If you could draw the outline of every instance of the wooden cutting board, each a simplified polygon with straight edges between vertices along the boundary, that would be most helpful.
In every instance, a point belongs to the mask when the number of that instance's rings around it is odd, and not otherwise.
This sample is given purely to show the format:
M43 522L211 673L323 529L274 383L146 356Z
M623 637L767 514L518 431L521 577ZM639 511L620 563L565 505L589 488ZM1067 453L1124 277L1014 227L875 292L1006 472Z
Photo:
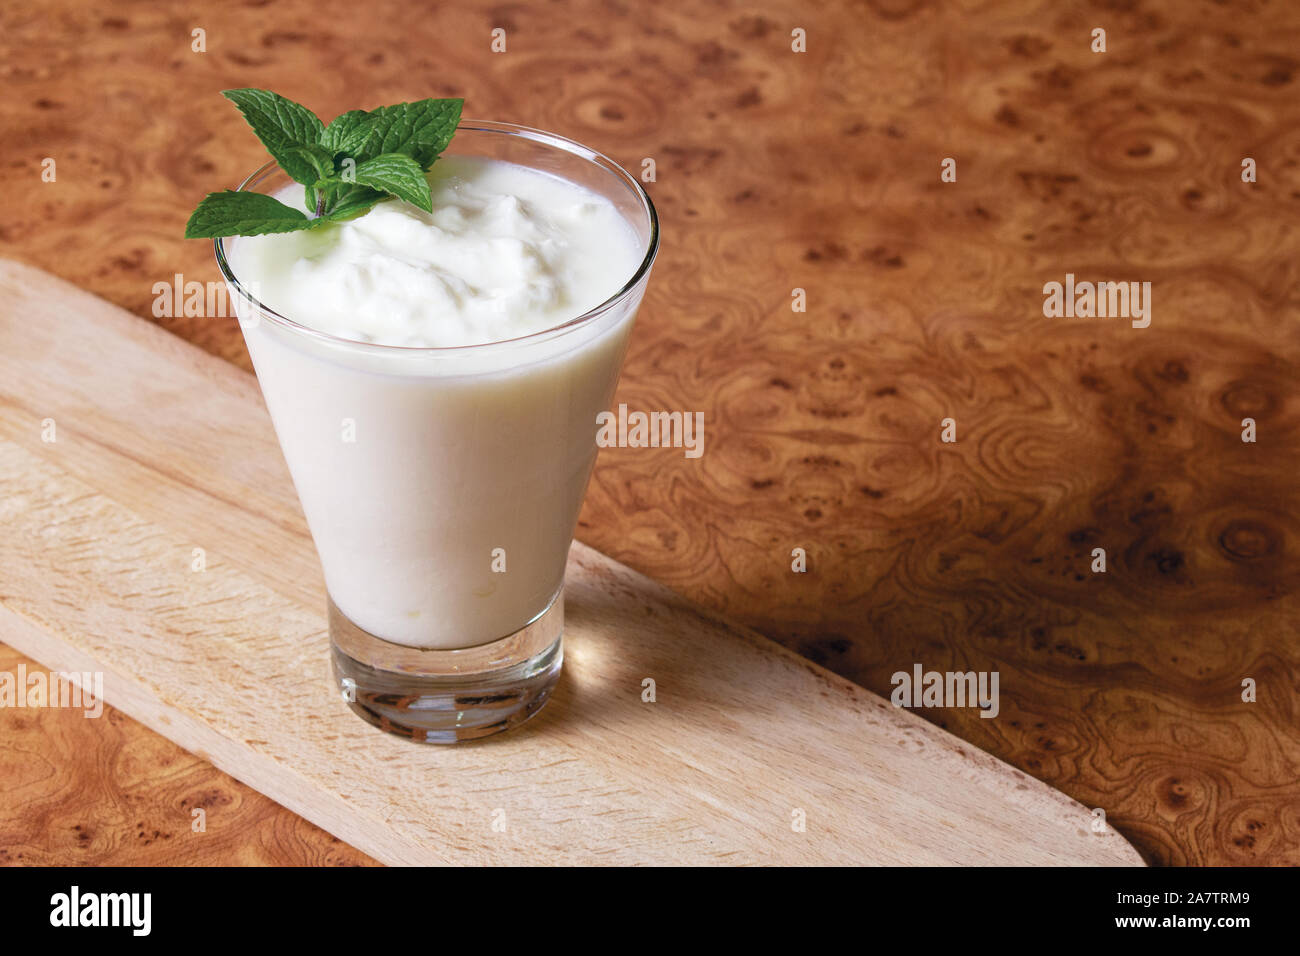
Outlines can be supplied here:
M1111 830L1094 834L1089 809L916 717L733 623L694 605L580 543L573 546L568 571L564 674L550 703L535 720L510 734L455 748L419 745L380 733L351 714L331 683L320 569L254 378L146 322L34 268L0 259L0 638L53 670L102 671L106 701L381 861L394 864L631 863L1141 864L1136 851ZM643 679L655 680L656 701L642 701Z

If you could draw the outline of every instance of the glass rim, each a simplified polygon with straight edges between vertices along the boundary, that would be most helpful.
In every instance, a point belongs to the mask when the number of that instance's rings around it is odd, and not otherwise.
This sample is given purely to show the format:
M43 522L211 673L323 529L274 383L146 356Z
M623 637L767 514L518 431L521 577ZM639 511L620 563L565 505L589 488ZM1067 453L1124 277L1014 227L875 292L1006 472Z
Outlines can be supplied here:
M656 257L659 241L659 222L656 208L642 184L624 168L604 154L560 135L512 123L482 120L462 119L456 130L515 135L568 152L609 172L633 189L647 217L650 231L645 253L633 275L611 296L599 304L577 316L545 329L510 338L456 346L404 346L360 341L315 329L287 317L258 300L240 281L230 266L224 247L224 238L218 236L213 241L218 267L227 283L258 312L277 324L296 332L333 344L388 353L446 353L489 348L502 345L523 343L571 330L592 322L626 299L648 273ZM248 191L278 167L276 160L270 160L248 175L237 187L237 191Z

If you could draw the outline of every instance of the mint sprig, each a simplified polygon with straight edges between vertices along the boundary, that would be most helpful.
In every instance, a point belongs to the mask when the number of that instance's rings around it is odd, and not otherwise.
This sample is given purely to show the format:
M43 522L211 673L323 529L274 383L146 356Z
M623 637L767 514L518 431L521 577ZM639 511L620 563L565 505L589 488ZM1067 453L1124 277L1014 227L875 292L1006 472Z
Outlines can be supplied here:
M425 174L454 136L463 105L462 99L429 99L375 109L346 111L326 125L307 108L270 91L254 89L226 90L223 94L236 105L283 172L305 186L305 205L311 217L263 193L230 191L209 194L190 217L185 231L186 238L213 238L240 235L249 236L309 229L361 214L389 195L431 212L432 196Z

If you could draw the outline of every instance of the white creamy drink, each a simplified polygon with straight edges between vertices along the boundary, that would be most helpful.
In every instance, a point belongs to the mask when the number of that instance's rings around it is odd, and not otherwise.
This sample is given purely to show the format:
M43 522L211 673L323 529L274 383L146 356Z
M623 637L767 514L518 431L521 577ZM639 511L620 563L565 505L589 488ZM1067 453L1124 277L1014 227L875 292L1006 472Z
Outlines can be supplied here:
M409 647L451 649L488 643L516 631L545 610L561 589L567 552L595 455L596 415L609 406L636 306L615 305L596 318L559 328L612 299L637 272L646 246L611 201L575 183L501 160L445 155L430 170L433 214L387 199L359 218L308 231L227 240L230 270L265 306L316 335L261 316L245 301L240 307L247 345L320 556L330 597L346 618L376 637ZM302 186L277 193L284 203L302 208Z

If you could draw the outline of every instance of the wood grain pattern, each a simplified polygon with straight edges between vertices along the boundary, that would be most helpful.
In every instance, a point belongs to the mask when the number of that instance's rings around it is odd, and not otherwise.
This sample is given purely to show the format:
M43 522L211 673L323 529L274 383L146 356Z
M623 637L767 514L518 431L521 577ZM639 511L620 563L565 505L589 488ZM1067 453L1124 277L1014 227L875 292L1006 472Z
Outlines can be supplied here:
M118 3L105 10L60 0L0 13L6 201L0 253L20 257L147 316L158 279L216 276L207 247L177 238L197 196L240 179L261 157L219 88L272 86L328 115L349 107L434 94L466 95L472 114L550 128L598 147L631 168L653 156L665 240L618 393L631 407L705 411L706 454L693 462L665 450L607 449L600 458L578 536L592 546L879 693L909 664L1000 669L1005 708L996 722L954 709L924 716L1107 814L1154 863L1300 863L1296 520L1300 147L1296 54L1300 11L1287 4L845 2L825 5L727 2L647 6L583 0L433 8L413 20L385 0L320 16L306 0L195 9L174 3ZM1154 283L1153 327L1042 318L1041 285L1066 273ZM248 367L233 320L159 319L205 349ZM1085 571L1093 546L1111 555L1104 578ZM810 549L809 573L788 573L793 546ZM939 419L957 418L959 443L939 445ZM1259 421L1259 443L1236 439L1243 416ZM59 182L40 184L39 161L57 157ZM490 54L488 30L508 30L508 53ZM808 54L789 52L791 27L808 30ZM1090 53L1089 31L1107 28L1109 53ZM958 159L958 182L940 184L939 160ZM1259 703L1239 702L1243 677L1259 681ZM809 313L790 312L791 288L808 290ZM208 30L208 53L190 53L192 28ZM1240 182L1242 157L1257 159L1259 182ZM9 803L6 832L24 832L20 807ZM197 779L252 796L206 770ZM85 808L69 799L63 819L78 821ZM39 751L37 729L14 738Z
M0 772L4 813L0 818L0 865L121 865L124 861L143 866L200 865L356 865L371 862L368 857L261 794L215 770L210 763L149 730L114 707L106 707L102 719L88 720L72 709L8 711L3 715ZM22 663L32 672L39 664L6 646L0 645L0 671L15 674ZM203 833L193 831L194 809L205 811Z
M83 292L28 267L0 261L0 380L7 383L0 449L0 573L0 635L53 670L103 674L103 696L117 707L385 863L482 863L1046 863L1141 864L1140 856L1112 830L1093 834L1089 809L755 634L694 606L583 545L574 545L566 579L566 671L548 708L525 727L479 746L425 747L379 732L356 718L340 699L329 669L324 586L269 419L246 374ZM48 442L31 403L63 427ZM51 320L34 329L24 320L39 307ZM654 702L642 699L646 676L658 685ZM195 542L206 551L204 568L191 565Z

